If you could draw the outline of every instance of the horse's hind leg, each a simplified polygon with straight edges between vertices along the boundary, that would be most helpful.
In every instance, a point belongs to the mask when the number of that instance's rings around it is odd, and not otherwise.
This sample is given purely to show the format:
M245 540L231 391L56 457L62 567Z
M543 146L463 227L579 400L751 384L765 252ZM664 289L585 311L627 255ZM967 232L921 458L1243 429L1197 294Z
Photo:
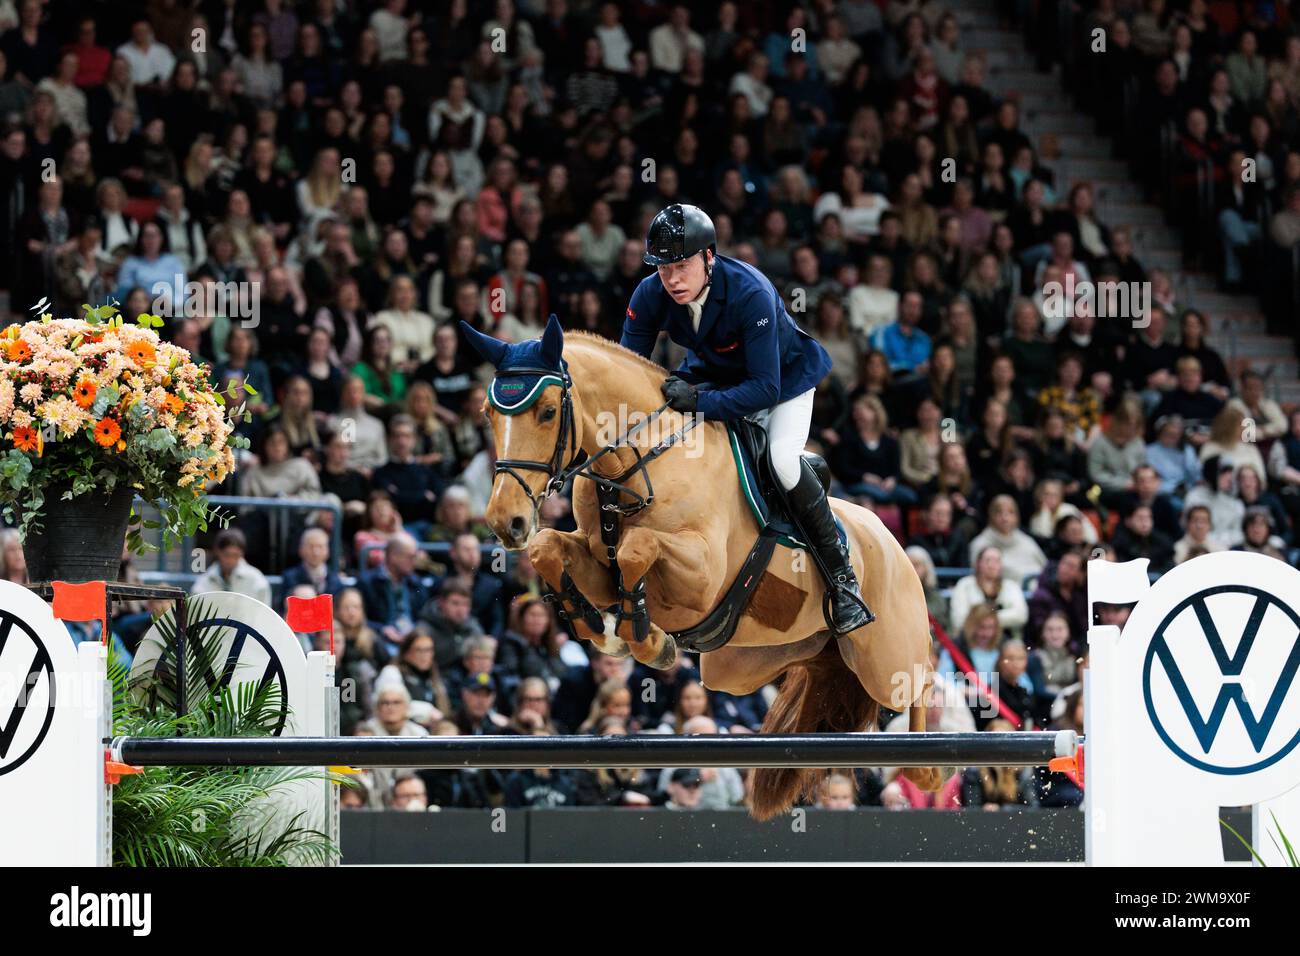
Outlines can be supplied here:
M567 571L579 592L598 608L605 608L616 602L617 594L613 587L609 570L598 563L588 549L586 536L580 532L560 532L553 529L542 529L537 533L528 547L529 557L533 565L552 590L561 595L563 574ZM576 636L590 641L602 653L616 657L626 657L630 651L624 641L614 633L607 620L604 631L596 632L577 614L568 623Z
M901 635L892 635L892 639L882 640L877 636L867 637L864 630L839 639L839 652L845 664L853 671L862 687L872 699L897 712L907 711L909 715L909 732L923 732L926 728L926 704L933 679L926 646L919 640L910 641ZM937 768L913 767L902 770L905 776L924 790L938 790L943 780Z
M868 729L876 723L877 702L864 693L857 674L846 665L840 653L846 638L834 641L822 640L819 653L791 665L762 726L763 733L806 733L855 732ZM790 809L798 799L813 799L819 784L830 772L824 768L769 768L755 770L751 812L756 819L765 820Z
M923 692L918 698L909 705L909 732L925 732L927 723L927 706L932 689L932 675L927 675ZM944 781L938 767L909 767L902 770L903 775L922 790L929 791L938 791Z

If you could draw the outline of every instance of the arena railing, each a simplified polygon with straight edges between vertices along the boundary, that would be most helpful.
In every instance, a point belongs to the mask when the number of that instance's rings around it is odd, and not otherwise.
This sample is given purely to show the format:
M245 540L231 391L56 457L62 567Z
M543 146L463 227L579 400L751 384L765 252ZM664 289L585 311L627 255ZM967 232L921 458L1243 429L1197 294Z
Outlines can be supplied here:
M278 547L282 565L289 566L297 563L296 542L289 540L290 525L287 521L281 522L282 516L291 513L326 511L332 515L332 527L329 531L331 541L329 566L332 571L339 571L343 545L342 533L343 515L341 504L334 498L307 499L247 496L214 495L209 497L209 501L219 513L234 520L243 508L270 513L271 520L270 536ZM188 535L179 547L168 550L160 549L156 552L156 565L149 571L160 573L195 574L194 562L195 538ZM134 504L137 512L157 512L138 497ZM215 534L218 525L210 525L210 534ZM154 533L154 544L159 544Z
M969 576L974 570L970 567L945 566L945 567L935 567L935 573L941 587L954 585L959 580L964 577Z
M146 570L139 572L141 582L146 584L163 585L169 585L181 588L188 593L200 574L189 572L159 571ZM283 607L283 585L282 576L277 574L264 574L272 590L272 605L277 608Z

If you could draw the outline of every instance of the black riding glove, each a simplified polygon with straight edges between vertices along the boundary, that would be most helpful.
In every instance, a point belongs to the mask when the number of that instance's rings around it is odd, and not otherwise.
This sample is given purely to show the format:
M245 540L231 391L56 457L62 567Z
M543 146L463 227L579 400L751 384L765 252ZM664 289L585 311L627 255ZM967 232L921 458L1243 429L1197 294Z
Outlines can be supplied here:
M663 382L661 389L671 409L684 413L691 413L697 411L698 393L696 387L675 376L670 376Z

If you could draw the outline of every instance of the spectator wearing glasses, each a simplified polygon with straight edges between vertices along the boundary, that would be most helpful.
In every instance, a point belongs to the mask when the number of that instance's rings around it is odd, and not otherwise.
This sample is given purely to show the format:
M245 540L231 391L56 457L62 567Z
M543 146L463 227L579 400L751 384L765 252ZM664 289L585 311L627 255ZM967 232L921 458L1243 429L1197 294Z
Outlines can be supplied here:
M380 671L376 683L381 686L400 681L410 696L408 714L410 719L431 731L451 710L450 699L434 659L434 641L427 632L417 628L407 635L400 645L396 659Z

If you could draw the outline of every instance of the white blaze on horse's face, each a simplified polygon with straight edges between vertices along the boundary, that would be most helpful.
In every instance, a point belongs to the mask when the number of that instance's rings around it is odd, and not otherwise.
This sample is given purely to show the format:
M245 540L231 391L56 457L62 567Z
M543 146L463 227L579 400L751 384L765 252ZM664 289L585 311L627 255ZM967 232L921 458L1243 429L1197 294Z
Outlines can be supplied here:
M496 459L548 463L553 459L558 438L561 391L558 386L550 386L531 408L518 414L508 415L489 407L487 413L494 435ZM514 468L519 480L504 471L496 474L486 513L487 522L508 550L525 548L538 529L538 514L528 494L541 501L551 476L550 471ZM520 484L520 479L527 485L528 491Z

